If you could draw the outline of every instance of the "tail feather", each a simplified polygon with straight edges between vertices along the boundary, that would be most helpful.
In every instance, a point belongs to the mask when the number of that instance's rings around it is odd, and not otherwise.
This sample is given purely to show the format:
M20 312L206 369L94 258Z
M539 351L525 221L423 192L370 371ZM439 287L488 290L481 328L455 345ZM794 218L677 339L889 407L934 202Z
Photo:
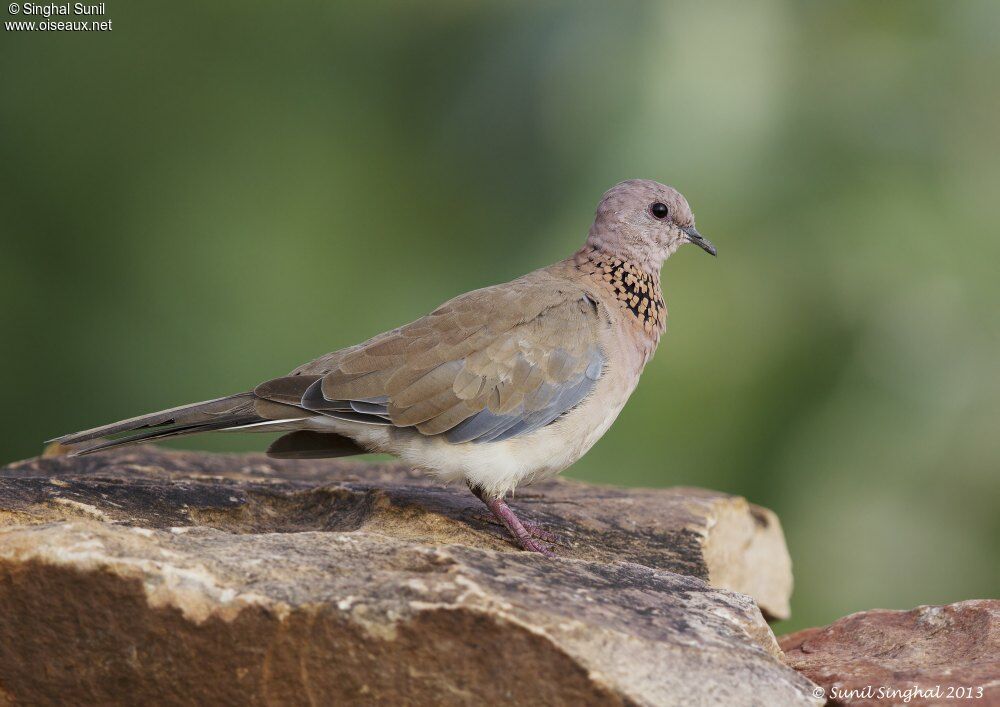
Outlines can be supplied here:
M274 458L285 459L313 459L342 457L368 453L369 451L350 438L334 433L326 433L304 430L299 430L284 435L273 442L267 450L267 455Z
M248 392L223 398L187 405L129 419L57 438L53 441L72 448L71 455L75 456L134 443L200 432L227 429L258 423L267 420L254 411L254 393ZM107 436L131 433L114 439L105 439Z
M158 440L184 435L226 429L238 428L242 426L259 422L261 418L248 416L244 418L234 418L228 417L209 423L176 426L172 426L166 429L158 428L150 429L120 438L112 440L100 440L82 447L71 446L70 456L80 456L95 452L142 442Z

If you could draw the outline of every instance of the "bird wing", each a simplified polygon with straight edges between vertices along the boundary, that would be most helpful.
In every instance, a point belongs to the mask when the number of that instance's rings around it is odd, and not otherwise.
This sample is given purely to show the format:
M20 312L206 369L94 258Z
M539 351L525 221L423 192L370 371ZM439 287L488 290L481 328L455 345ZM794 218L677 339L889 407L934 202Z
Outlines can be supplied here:
M584 400L601 376L607 359L598 342L603 321L594 302L581 287L540 270L513 282L467 293L446 303L427 316L354 347L335 352L303 366L289 376L264 383L254 391L256 395L279 403L292 404L335 418L371 424L411 427L425 435L442 435L452 443L498 441L522 435L548 424Z

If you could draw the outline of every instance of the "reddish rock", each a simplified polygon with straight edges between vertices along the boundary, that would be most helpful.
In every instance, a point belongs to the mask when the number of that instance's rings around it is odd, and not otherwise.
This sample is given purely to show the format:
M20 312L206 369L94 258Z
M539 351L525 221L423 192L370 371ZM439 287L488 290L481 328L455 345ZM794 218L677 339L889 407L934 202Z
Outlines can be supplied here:
M829 705L875 705L894 704L923 705L966 704L981 707L1000 704L1000 600L972 600L944 606L922 606L910 611L872 610L849 615L825 627L811 628L781 637L779 642L786 655L787 663L824 688Z

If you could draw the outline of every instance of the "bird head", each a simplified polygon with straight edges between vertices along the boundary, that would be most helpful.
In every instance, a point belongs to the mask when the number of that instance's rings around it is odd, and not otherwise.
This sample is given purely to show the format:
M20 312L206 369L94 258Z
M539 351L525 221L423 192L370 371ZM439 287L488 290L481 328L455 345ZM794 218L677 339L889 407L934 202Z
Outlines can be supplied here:
M588 245L638 264L649 272L658 272L665 260L683 244L692 243L714 256L716 248L696 230L693 215L686 199L675 189L651 180L636 180L622 181L604 194L597 208L594 222L588 234Z

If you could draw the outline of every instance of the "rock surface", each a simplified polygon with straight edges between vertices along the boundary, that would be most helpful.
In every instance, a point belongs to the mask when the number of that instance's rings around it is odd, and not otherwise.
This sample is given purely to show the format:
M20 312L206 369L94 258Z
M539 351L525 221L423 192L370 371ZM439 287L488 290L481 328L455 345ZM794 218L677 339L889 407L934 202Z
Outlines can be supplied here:
M0 526L85 517L121 524L160 529L178 526L205 526L237 533L365 530L429 544L456 543L484 549L516 551L500 528L487 520L485 507L462 485L445 486L398 463L375 464L336 460L278 461L259 455L212 455L142 447L77 458L58 457L34 459L0 468L0 479L8 479L0 490ZM742 498L695 488L631 489L586 484L559 478L523 488L511 502L517 511L558 533L568 543L558 549L560 557L604 562L623 561L703 579L710 584L752 596L768 618L787 619L792 588L791 562L777 515Z
M845 705L907 704L913 705L966 704L982 707L1000 704L1000 600L972 600L944 606L922 606L910 611L871 610L849 615L826 627L806 629L780 638L788 663L823 687L832 704Z
M532 486L513 501L515 508L565 539L554 561L518 551L482 515L479 503L463 488L441 486L398 465L331 461L278 462L259 456L210 455L137 448L88 457L28 460L0 471L0 704L127 703L298 704L816 704L811 683L782 663L777 643L753 599L771 615L786 616L791 567L775 516L740 499L695 489L629 490L558 481Z

